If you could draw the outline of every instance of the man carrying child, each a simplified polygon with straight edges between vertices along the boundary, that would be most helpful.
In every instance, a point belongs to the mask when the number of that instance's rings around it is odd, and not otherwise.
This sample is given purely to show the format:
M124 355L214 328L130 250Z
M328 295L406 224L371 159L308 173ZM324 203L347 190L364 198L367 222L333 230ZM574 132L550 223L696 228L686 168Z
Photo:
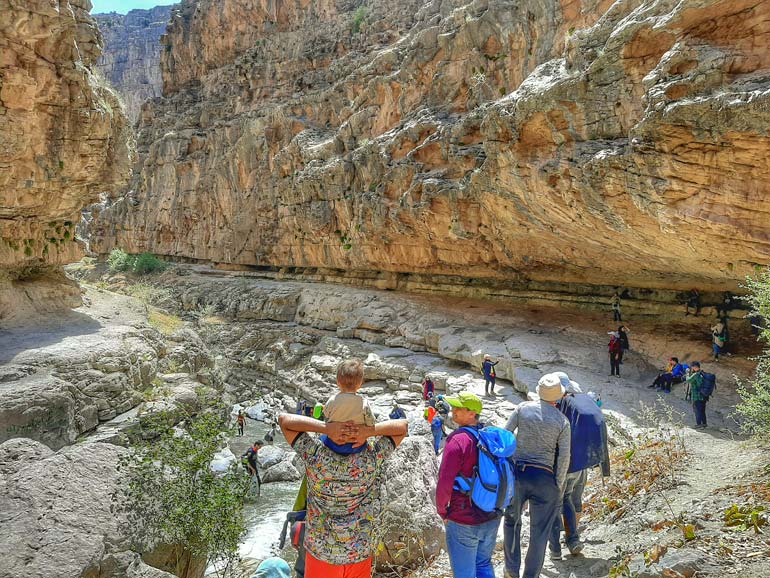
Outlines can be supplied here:
M373 425L374 419L364 399L356 393L364 381L364 369L362 361L353 359L340 364L336 377L341 391L331 398L325 408L326 422L289 414L279 415L279 423L287 440L306 464L307 486L307 523L304 544L307 552L305 574L309 578L370 578L372 559L376 544L372 534L380 512L379 489L382 464L392 453L407 433L407 421L393 420ZM321 433L323 441L310 433ZM379 436L371 443L366 439L373 436ZM345 422L335 421L344 418Z

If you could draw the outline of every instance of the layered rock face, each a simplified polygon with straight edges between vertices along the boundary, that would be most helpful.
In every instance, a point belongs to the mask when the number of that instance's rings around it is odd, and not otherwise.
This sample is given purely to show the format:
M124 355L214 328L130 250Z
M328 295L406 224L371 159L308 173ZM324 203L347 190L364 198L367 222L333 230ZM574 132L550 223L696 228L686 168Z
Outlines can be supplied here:
M101 48L101 37L88 12L92 6L88 0L33 0L22 3L0 0L0 177L0 323L23 316L27 309L70 305L79 301L78 291L66 287L54 267L80 258L81 250L75 239L75 227L83 207L95 201L100 192L118 187L126 180L129 161L125 120L115 95L94 77L93 67Z
M162 84L160 65L161 46L160 38L165 32L172 6L158 6L148 10L132 10L125 15L115 13L97 14L94 17L104 38L104 50L96 66L119 92L124 102L127 116L132 124L137 120L142 103L146 100L160 95Z
M506 283L559 282L675 288L723 289L770 259L768 135L770 5L760 0L605 0L520 2L500 0L389 1L186 0L174 11L161 57L165 96L142 111L139 139L140 156L128 194L120 194L93 226L94 247L103 253L117 247L237 266L323 268L355 275L373 271L455 277L456 282Z

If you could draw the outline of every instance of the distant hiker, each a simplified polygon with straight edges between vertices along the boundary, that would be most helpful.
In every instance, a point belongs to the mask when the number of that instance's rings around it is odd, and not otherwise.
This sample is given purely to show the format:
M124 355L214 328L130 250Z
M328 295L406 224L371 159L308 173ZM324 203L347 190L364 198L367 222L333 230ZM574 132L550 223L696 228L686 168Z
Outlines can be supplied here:
M367 578L371 575L372 559L377 543L373 534L378 524L381 505L378 489L384 463L407 433L406 420L390 420L371 426L335 422L329 423L290 414L281 414L279 424L289 444L306 465L307 485L307 515L304 544L306 551L305 575L309 578L334 577ZM308 431L324 434L340 447L349 443L365 447L363 452L344 455L333 451ZM367 442L367 437L380 436L373 442Z
M620 377L620 363L622 359L622 345L620 340L620 336L618 332L608 332L610 339L608 346L611 370L610 376L615 376Z
M704 383L704 376L701 370L700 363L696 361L691 364L692 374L686 379L687 385L687 390L686 397L692 402L696 423L695 429L707 428L706 405L709 396L704 394L702 390Z
M430 424L432 423L433 419L437 414L435 407L428 405L425 409L423 413L423 415L427 422Z
M697 288L692 288L687 296L686 307L686 311L685 316L689 316L691 307L694 311L694 315L697 316L700 312L701 305L700 304L700 294Z
M435 408L439 415L441 415L444 419L448 416L450 411L450 407L443 395L439 394L436 399Z
M353 358L342 362L338 365L336 380L340 391L334 395L330 397L323 408L324 421L331 423L350 423L372 427L375 423L375 418L367 400L356 392L362 387L364 376L364 363L359 359ZM336 444L327 436L321 436L323 443L332 450L342 454L357 453L364 450L363 445L353 449L352 443L341 447Z
M305 415L305 411L307 406L307 402L304 400L299 400L297 403L296 410L296 414L299 415Z
M680 364L678 357L671 357L664 372L660 373L649 387L650 388L657 388L667 393L671 393L671 387L673 383L680 383L684 381L686 371L689 367L685 364Z
M720 320L719 322L710 328L712 337L713 361L719 361L719 357L723 350L727 342L727 329L725 320Z
M261 440L256 440L253 444L241 457L242 463L251 476L256 478L258 485L261 486L261 481L258 470L258 450L264 446L264 442Z
M425 376L425 377L422 383L423 389L423 400L426 401L433 396L435 390L435 386L433 381L429 376Z
M275 422L272 422L269 431L265 434L264 439L265 443L271 444L273 443L276 432L276 427L277 427Z
M579 517L582 510L582 497L589 469L601 465L602 475L606 477L610 475L610 468L607 429L603 413L593 398L582 392L579 384L569 379L566 373L555 372L566 392L556 406L565 416L570 424L570 459L568 472L566 478L561 512L556 515L551 531L550 542L550 558L557 560L561 559L560 531L564 528L566 544L571 554L575 555L582 551L583 545L580 540L579 527Z
M499 363L499 360L494 362L491 361L491 356L487 354L484 356L484 360L482 364L482 371L485 381L485 395L494 396L494 391L496 376L495 366Z
M716 314L718 318L727 317L730 311L735 308L734 302L734 298L731 292L727 291L723 293L721 301L716 307Z
M308 417L312 417L314 408L314 406L309 403L307 403L304 408L304 415Z
M620 325L617 330L619 338L621 345L622 354L621 355L621 365L622 363L622 357L630 348L630 344L628 334L631 331L624 325Z
M612 295L610 301L611 307L613 314L613 320L616 322L622 322L621 307L621 298L617 291Z
M238 436L243 436L244 434L245 418L244 414L242 410L238 410L238 414L236 420L237 424Z
M440 445L442 440L445 435L444 426L444 420L441 415L437 413L433 418L430 424L434 442L434 450L436 455L440 454L439 453Z
M506 426L508 430L515 431L517 436L515 493L512 504L505 512L504 535L505 567L510 575L518 577L521 564L521 518L524 505L529 501L530 527L529 543L524 568L524 578L537 578L542 569L546 548L564 491L570 460L570 424L564 414L555 405L564 396L565 392L558 375L548 374L541 377L536 390L541 400L523 402L515 408Z
M319 402L321 401L317 401L314 405L312 409L312 416L314 419L321 420L323 415L324 406Z
M479 463L479 451L476 438L468 428L478 431L478 422L483 406L481 399L473 393L464 391L453 397L446 397L447 402L452 406L452 418L460 427L447 438L440 467L436 491L436 504L438 515L445 521L447 550L454 578L494 578L494 571L491 559L500 522L500 513L483 511L472 502L470 496L455 487L458 475L471 480Z
M287 562L280 558L276 557L271 557L260 563L252 578L291 578L291 570Z
M432 392L428 394L427 405L432 408L436 407L437 398Z
M406 414L404 410L400 406L396 401L394 404L392 410L388 417L391 419L406 419Z

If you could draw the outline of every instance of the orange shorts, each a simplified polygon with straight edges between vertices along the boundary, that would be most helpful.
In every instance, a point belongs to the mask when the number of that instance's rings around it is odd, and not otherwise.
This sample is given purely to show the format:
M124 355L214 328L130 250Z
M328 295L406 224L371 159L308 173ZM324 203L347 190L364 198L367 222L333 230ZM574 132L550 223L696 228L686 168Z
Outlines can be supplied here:
M371 557L359 563L342 565L332 565L317 559L309 553L306 553L305 572L305 578L371 578L372 564L372 559Z

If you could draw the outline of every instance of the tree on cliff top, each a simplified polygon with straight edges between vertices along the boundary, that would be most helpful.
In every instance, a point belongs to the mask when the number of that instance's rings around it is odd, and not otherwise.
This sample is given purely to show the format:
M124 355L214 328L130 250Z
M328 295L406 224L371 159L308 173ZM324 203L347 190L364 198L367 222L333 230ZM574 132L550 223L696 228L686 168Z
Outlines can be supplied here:
M124 515L127 534L147 552L162 546L170 546L174 553L170 570L182 576L194 573L192 567L214 566L218 576L226 576L237 559L239 542L246 529L243 510L250 480L235 464L225 473L214 473L210 467L211 461L222 446L224 423L220 415L212 412L192 417L175 427L173 417L161 414L154 417L154 429L158 436L133 448L120 467L127 472L127 483L115 494L116 510Z
M770 267L756 277L747 279L747 288L751 291L747 298L752 307L751 317L761 319L759 338L768 344L759 358L754 379L748 384L739 384L738 390L742 400L737 407L738 413L742 415L745 420L744 427L750 433L763 437L770 435Z

